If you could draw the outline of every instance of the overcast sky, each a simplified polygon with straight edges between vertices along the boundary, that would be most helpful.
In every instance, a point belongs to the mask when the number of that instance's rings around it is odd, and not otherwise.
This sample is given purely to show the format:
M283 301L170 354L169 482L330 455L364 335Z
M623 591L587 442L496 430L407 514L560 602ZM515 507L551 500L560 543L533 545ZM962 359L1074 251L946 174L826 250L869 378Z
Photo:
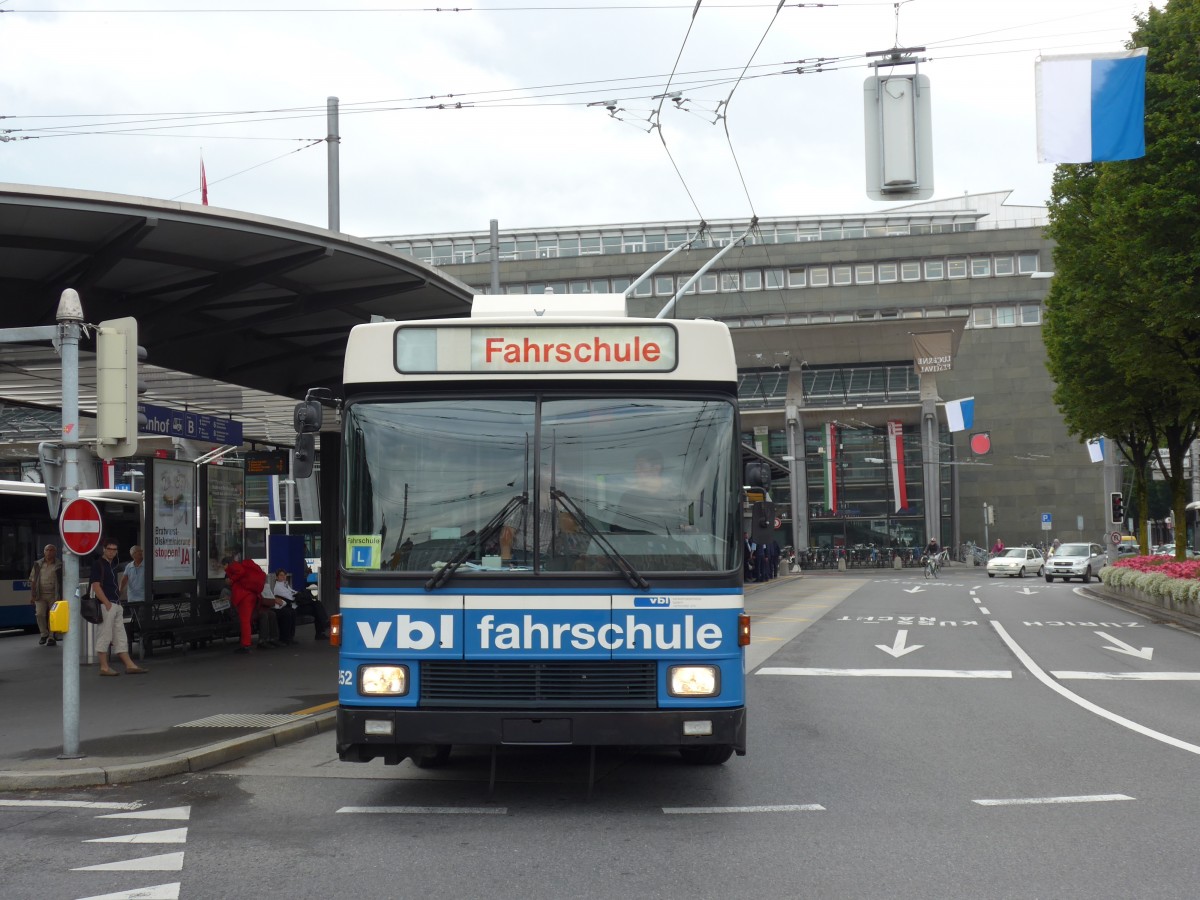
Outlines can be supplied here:
M447 12L409 0L0 0L0 138L0 181L98 191L200 203L200 155L206 163L210 204L325 227L327 220L326 97L341 98L341 230L361 237L486 229L492 217L504 228L849 213L888 208L865 195L862 88L870 51L923 46L933 105L935 198L1012 188L1011 203L1042 204L1048 197L1053 166L1036 162L1034 65L1037 55L1121 50L1146 0L910 0L879 2L768 5L741 0L580 2L480 0ZM680 99L659 101L669 83Z

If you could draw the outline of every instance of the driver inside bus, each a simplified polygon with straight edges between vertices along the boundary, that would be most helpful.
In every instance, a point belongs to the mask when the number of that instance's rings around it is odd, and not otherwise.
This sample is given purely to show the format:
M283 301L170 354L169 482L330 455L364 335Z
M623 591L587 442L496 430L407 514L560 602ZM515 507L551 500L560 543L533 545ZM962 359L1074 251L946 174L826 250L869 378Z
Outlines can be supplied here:
M590 538L573 514L551 498L549 478L544 473L539 515L534 516L531 497L530 502L515 509L501 529L499 537L499 552L502 566L507 567L514 563L514 555L521 565L532 565L535 545L542 560L543 567L558 569L574 568L590 542Z
M693 511L671 497L674 493L668 480L664 475L664 463L662 455L657 449L649 448L638 452L634 462L634 478L627 491L620 496L618 506L619 515L613 526L613 532L624 532L667 535L696 532Z

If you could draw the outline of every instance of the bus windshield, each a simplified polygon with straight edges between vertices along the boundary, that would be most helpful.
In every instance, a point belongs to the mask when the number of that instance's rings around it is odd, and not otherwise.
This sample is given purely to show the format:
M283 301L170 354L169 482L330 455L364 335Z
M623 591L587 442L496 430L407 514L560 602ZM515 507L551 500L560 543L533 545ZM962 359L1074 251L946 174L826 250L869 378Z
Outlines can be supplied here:
M457 577L480 573L616 573L620 557L639 572L726 572L736 567L738 550L733 436L735 407L729 398L685 396L650 399L531 393L528 397L491 398L451 396L411 400L361 401L348 406L346 436L346 539L350 545L378 538L378 570L431 575L453 560L460 564Z

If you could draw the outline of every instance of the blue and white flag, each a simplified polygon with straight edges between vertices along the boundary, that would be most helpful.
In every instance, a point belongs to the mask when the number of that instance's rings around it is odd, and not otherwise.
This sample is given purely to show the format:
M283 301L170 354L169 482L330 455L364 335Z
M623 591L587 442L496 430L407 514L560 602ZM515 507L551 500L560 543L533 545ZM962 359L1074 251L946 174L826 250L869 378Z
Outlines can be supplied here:
M1104 458L1104 438L1090 439L1086 442L1091 463L1103 462Z
M1078 163L1132 159L1145 156L1144 121L1145 117L1146 47L1126 52L1044 56L1035 63L1038 162Z
M975 397L945 402L945 407L949 432L957 432L967 430L973 426L974 406Z

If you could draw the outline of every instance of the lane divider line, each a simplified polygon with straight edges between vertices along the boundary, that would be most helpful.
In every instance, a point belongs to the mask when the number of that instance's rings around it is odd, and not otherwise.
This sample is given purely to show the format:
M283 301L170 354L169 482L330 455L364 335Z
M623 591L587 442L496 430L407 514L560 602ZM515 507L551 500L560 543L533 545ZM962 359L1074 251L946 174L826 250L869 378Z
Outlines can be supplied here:
M1103 802L1130 800L1136 799L1123 794L1100 794L1090 795L1028 798L988 799L976 799L971 802L983 806L999 806L1078 803Z
M428 814L432 815L455 814L494 815L507 815L507 807L439 807L417 806L348 806L335 810L339 814Z
M0 800L0 807L51 808L138 810L143 804L140 802L123 803L115 802L45 800Z
M1005 670L902 669L868 668L847 668L843 669L819 668L763 667L759 669L756 674L761 675L834 676L875 677L906 677L1007 679L1012 677L1011 671Z
M738 806L724 807L665 807L661 809L664 814L728 814L821 811L825 811L825 807L819 804L786 804L784 805Z
M1050 673L1058 680L1100 680L1151 681L1200 681L1200 672L1098 672L1076 671L1055 671Z
M1182 740L1147 727L1103 708L1069 690L1049 676L1011 637L999 622L991 619L991 624L1004 642L1030 673L1045 685L1068 700L1097 715L1140 734L1166 744L1195 754L1200 755L1200 746Z

